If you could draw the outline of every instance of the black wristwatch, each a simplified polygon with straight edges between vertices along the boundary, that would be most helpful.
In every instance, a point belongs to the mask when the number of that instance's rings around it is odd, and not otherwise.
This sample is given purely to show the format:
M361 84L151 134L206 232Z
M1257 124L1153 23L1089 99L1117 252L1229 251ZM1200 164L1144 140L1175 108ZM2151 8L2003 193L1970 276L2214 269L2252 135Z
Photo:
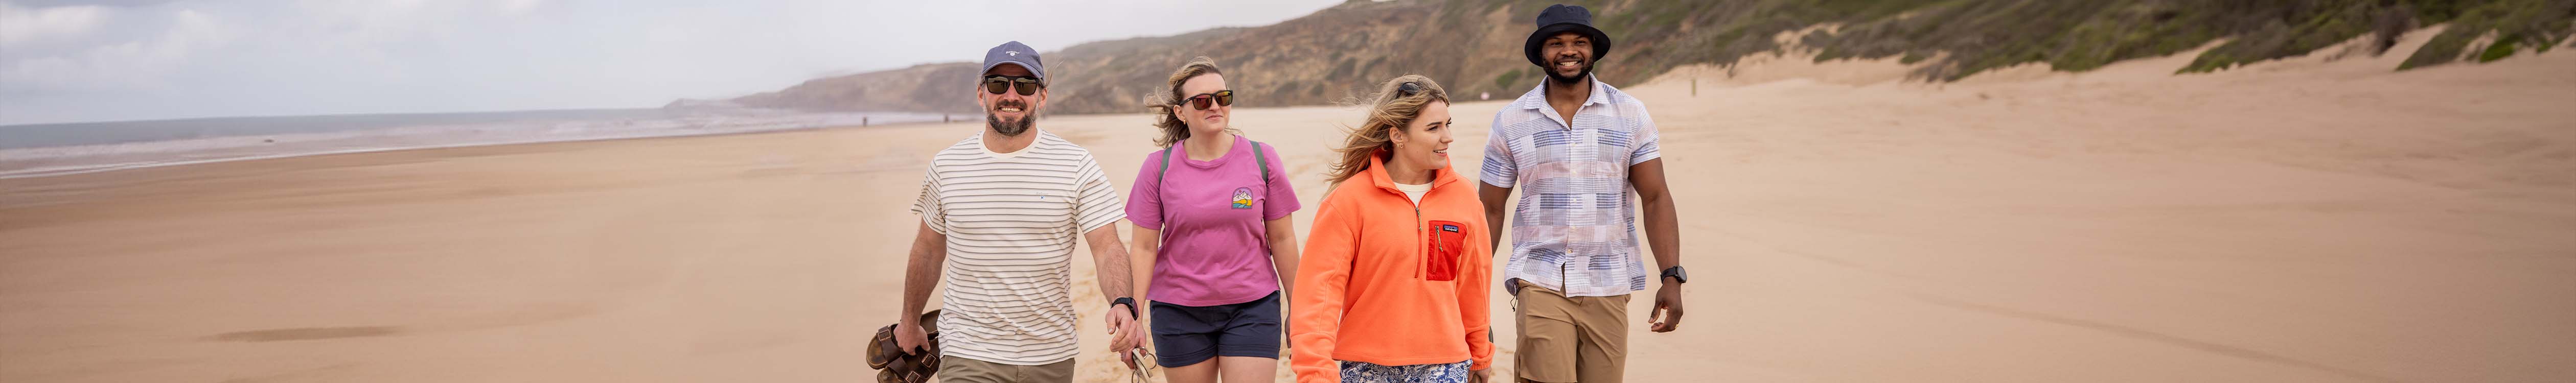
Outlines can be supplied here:
M1675 266L1664 269L1661 273L1661 277L1671 278L1675 279L1675 283L1687 283L1688 278L1684 269L1682 266Z
M1133 299L1129 297L1120 297L1112 300L1111 306L1126 305L1131 314L1131 318L1133 318L1140 314L1135 306Z

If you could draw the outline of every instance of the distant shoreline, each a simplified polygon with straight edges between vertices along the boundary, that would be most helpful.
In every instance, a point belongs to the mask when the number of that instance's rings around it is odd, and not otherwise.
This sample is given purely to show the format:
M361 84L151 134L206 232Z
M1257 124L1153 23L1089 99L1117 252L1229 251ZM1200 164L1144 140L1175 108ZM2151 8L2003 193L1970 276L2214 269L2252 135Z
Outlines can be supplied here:
M717 122L693 124L658 120L663 126L648 126L640 129L591 131L562 128L563 124L612 125L623 129L637 124L633 121L515 121L495 123L509 126L410 126L351 131L334 131L261 135L242 135L151 141L0 149L0 179L34 178L213 163L340 154L614 140L707 136L850 128L864 128L944 123L928 115L899 112L872 112L864 116L821 113L795 114L762 118L740 118L714 117ZM155 123L183 120L160 120Z

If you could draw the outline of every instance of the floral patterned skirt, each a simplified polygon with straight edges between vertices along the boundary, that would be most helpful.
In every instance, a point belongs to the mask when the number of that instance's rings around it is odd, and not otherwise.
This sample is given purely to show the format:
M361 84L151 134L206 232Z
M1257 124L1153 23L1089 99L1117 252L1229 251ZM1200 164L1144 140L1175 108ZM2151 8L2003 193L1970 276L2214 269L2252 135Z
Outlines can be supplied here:
M1361 362L1341 361L1340 377L1344 383L1463 383L1467 381L1470 373L1471 361L1463 361L1454 363L1387 366Z

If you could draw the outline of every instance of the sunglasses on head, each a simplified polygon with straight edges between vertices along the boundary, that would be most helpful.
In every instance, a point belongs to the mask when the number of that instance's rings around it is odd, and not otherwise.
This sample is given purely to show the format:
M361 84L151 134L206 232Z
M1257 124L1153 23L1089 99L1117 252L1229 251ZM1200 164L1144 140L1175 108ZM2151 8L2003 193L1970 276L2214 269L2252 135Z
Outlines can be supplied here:
M1010 76L994 75L985 77L982 83L986 91L993 94L1001 94L1016 89L1017 94L1025 96L1033 95L1044 86L1037 77Z
M1404 82L1399 85L1396 92L1398 98L1409 97L1422 93L1425 89L1424 86L1417 82Z
M1234 91L1228 90L1222 90L1216 92L1192 96L1184 99L1184 103L1191 105L1194 109L1201 110L1212 109L1211 102L1215 105L1220 106L1230 106L1233 102Z

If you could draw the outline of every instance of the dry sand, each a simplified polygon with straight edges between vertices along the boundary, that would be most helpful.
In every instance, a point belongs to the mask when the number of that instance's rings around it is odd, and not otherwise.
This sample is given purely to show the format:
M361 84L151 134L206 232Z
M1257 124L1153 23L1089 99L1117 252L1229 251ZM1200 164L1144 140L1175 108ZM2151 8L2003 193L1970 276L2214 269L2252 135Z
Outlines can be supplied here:
M2207 75L2169 76L2186 58L2134 61L2075 76L2017 69L1943 86L1894 82L1884 63L1743 67L1737 79L1703 78L1694 97L1688 70L1631 90L1655 111L1683 216L1690 314L1679 333L1653 334L1633 326L1631 381L2576 382L2576 106L2576 55L2564 52L2390 74L2398 52L2382 58L2296 59ZM0 180L0 382L869 381L862 344L873 328L892 322L913 216L906 212L928 154L979 127L949 124L331 155ZM1238 110L1238 126L1281 148L1311 207L1329 146L1356 110L1318 107ZM1122 185L1151 148L1142 115L1046 117L1040 126L1092 148ZM1087 253L1077 260L1085 342L1081 382L1123 381L1105 347ZM1458 164L1475 164L1496 101L1459 104ZM1631 314L1642 324L1649 299L1634 299Z

